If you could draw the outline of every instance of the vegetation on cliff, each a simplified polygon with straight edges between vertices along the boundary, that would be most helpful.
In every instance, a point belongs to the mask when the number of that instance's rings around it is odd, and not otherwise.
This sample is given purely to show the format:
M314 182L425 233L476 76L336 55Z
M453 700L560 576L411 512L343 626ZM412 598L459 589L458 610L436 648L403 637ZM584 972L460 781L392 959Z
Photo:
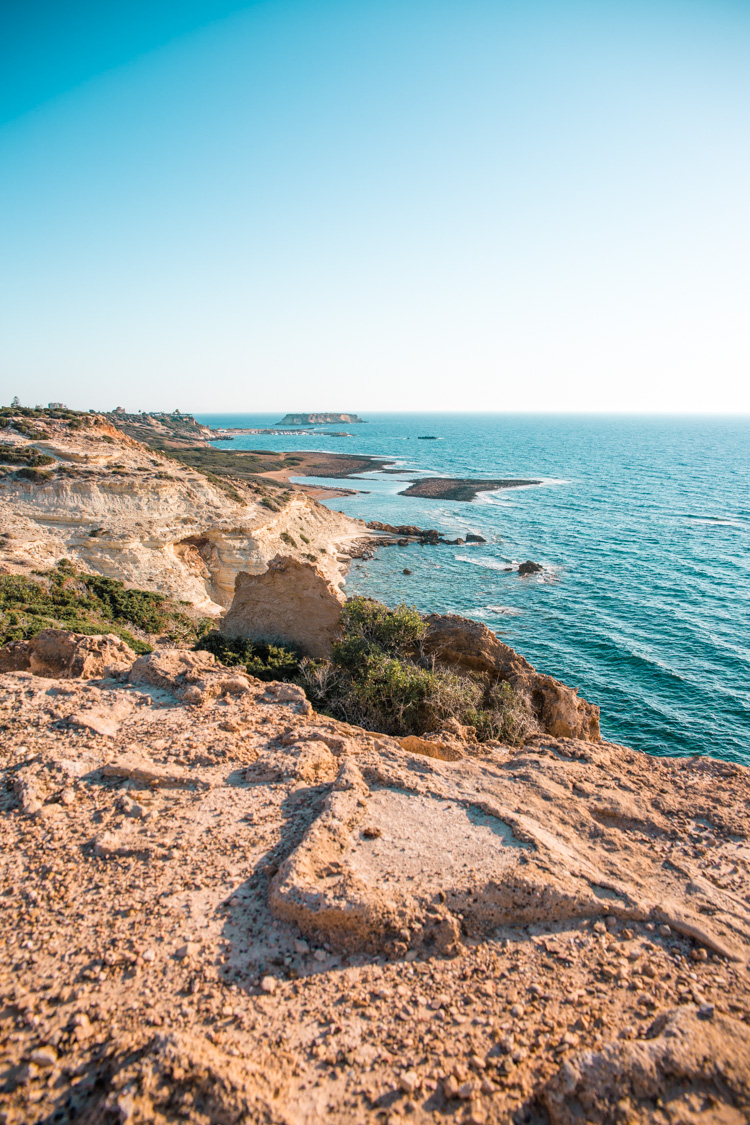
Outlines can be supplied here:
M443 670L420 647L428 627L416 608L402 605L394 609L362 596L348 600L342 611L343 637L334 644L330 661L302 661L299 678L315 708L367 729L394 735L420 734L436 730L451 719L474 730L478 740L500 739L509 744L518 744L528 736L535 724L525 699L510 687L487 676L474 676Z
M472 730L479 741L497 739L513 745L522 743L537 727L525 697L492 675L468 675L441 669L422 649L421 643L428 627L416 608L403 605L393 609L368 598L354 597L342 609L341 638L334 643L330 660L303 659L289 646L226 637L214 632L200 640L196 647L212 652L221 663L244 666L250 674L264 680L288 680L302 685L316 710L365 729L391 735L421 734L437 730L451 719Z
M60 628L90 635L114 633L139 653L151 652L155 639L182 644L192 644L210 629L212 620L190 617L178 604L161 594L150 591L126 588L123 582L103 576L82 573L66 560L62 560L54 570L32 577L13 574L0 576L0 644L31 638L46 628Z
M223 665L244 667L248 673L263 681L296 680L300 669L300 655L294 650L285 645L253 641L242 638L228 638L214 630L200 639L195 647L212 653Z

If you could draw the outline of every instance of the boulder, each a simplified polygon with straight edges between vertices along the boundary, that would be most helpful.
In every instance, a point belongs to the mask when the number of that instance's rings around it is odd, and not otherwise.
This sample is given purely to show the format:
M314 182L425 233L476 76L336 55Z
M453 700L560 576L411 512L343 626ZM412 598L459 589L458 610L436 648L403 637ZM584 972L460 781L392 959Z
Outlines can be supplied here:
M59 629L46 629L29 640L12 642L0 649L0 672L28 671L35 675L57 679L85 679L110 677L127 671L136 659L136 653L123 641L113 634L92 636Z
M220 627L224 636L285 643L312 657L327 657L330 653L332 643L338 633L344 596L316 567L293 558L277 555L269 564L266 572L256 575L240 572L236 578L234 600Z
M435 657L437 663L457 671L488 675L507 682L528 699L532 710L543 731L557 738L577 738L593 741L600 741L599 708L578 697L577 690L535 670L531 664L503 642L483 624L455 615L431 615L426 618L428 631L423 644L427 654Z
M530 560L527 560L519 565L518 570L518 575L523 576L542 572L544 567Z
M581 1122L611 1122L613 1107L627 1106L627 1119L635 1124L655 1121L653 1109L663 1101L670 1106L670 1120L676 1122L702 1121L713 1124L746 1121L750 1112L750 1029L738 1019L716 1014L704 1018L699 1008L687 1006L661 1014L643 1039L611 1041L598 1050L588 1050L569 1056L545 1088L543 1098L552 1125L576 1125Z
M187 651L174 649L157 651L139 658L130 670L129 681L135 684L146 684L169 691L187 704L199 704L208 702L220 696L235 696L247 693L250 689L251 679L242 669L227 668L217 662L213 654L203 651Z
M480 535L473 533L467 533L465 539L465 543L485 543L486 539Z

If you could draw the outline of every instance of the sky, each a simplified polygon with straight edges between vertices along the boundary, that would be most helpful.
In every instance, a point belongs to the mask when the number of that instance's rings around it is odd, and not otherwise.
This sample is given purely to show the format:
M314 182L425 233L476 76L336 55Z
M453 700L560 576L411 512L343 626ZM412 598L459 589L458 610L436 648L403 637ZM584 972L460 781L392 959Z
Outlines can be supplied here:
M0 5L0 403L63 401L76 408L248 412L313 410L384 411L750 412L750 2L740 0L147 0L5 0Z

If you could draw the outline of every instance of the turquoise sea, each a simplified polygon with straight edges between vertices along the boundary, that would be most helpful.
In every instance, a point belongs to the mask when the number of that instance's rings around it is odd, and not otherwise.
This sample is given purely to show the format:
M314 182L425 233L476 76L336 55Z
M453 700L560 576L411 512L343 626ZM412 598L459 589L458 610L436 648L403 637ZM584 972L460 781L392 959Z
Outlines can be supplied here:
M368 594L392 605L405 600L424 611L453 612L482 620L539 668L580 689L581 695L600 705L605 737L657 754L709 754L750 765L750 418L370 414L366 425L321 427L347 431L352 437L242 437L219 448L313 449L391 457L404 472L399 475L376 473L357 481L314 481L366 490L364 494L327 501L328 506L361 518L438 528L452 539L473 530L488 539L486 545L386 548L350 570L346 592ZM424 474L449 476L542 478L541 486L479 495L472 504L398 496L406 480ZM198 415L211 426L267 426L279 421L280 415ZM545 565L542 577L521 578L502 569L529 558ZM418 435L434 435L438 441L418 441Z

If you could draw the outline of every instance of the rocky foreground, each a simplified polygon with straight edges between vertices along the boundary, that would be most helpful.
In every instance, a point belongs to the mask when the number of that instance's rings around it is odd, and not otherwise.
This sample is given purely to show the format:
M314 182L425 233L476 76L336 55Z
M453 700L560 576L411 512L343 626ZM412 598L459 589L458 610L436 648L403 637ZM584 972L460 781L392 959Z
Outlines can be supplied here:
M0 674L4 787L0 796L2 1043L0 1122L25 1122L423 1122L688 1122L737 1125L750 1119L750 773L715 760L661 760L603 742L539 735L521 749L445 738L391 740L316 714L297 686L262 682L216 664L210 654L162 650L136 659L121 641L61 635L29 643L25 670Z

